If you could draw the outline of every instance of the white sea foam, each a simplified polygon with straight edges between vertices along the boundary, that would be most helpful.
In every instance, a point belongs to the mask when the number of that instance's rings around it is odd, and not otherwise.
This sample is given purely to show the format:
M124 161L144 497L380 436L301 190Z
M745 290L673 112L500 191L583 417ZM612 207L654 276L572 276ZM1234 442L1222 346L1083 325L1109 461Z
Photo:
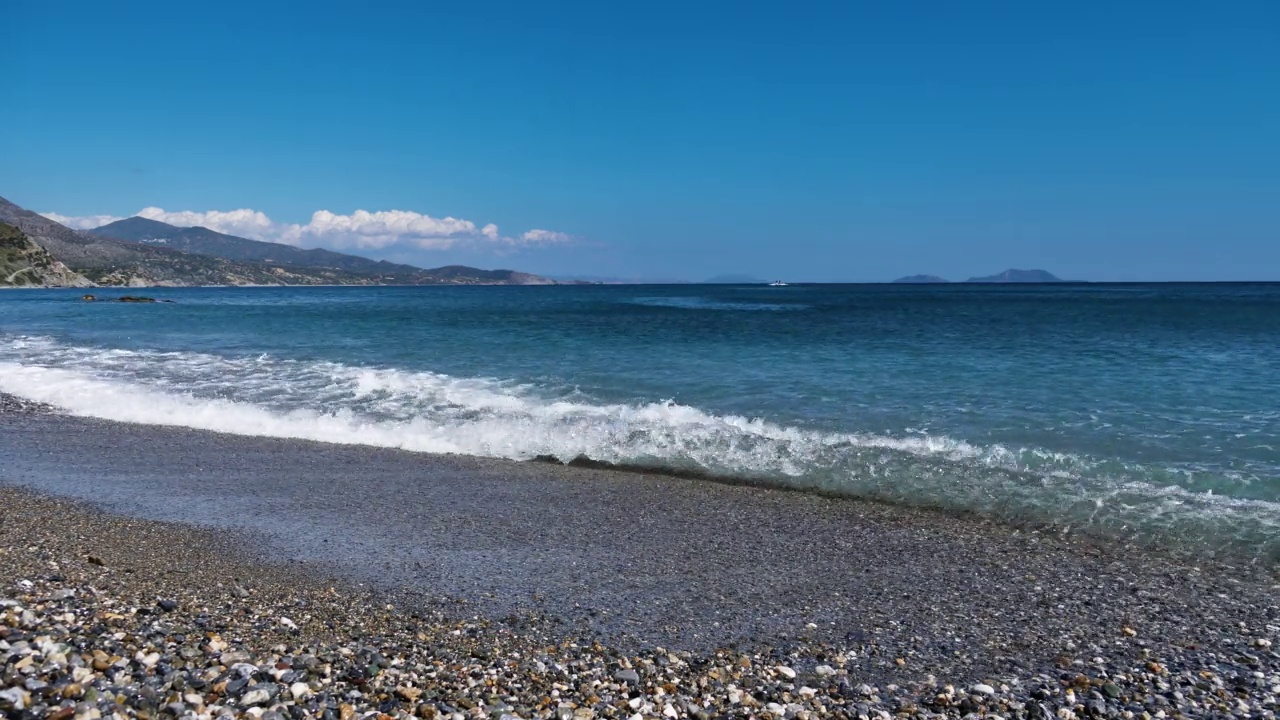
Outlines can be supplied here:
M237 358L198 353L112 350L67 346L42 338L0 339L0 391L59 407L69 414L140 424L179 426L226 433L516 459L552 456L566 462L582 456L604 462L692 471L806 487L846 494L1120 528L1134 526L1207 536L1262 537L1279 546L1280 504L1196 492L1153 479L1152 470L1031 448L984 446L921 431L899 435L822 432L734 415L719 415L672 402L626 404L593 402L573 392L488 379L257 356Z

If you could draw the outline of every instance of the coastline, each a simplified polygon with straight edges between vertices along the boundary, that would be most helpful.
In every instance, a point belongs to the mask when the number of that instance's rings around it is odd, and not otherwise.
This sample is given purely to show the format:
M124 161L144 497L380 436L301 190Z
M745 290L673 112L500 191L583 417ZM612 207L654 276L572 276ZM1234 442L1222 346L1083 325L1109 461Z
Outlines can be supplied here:
M1109 713L1174 711L1176 703L1194 700L1182 713L1203 715L1215 701L1226 711L1272 712L1280 679L1280 659L1265 643L1280 642L1274 570L1191 559L1124 544L1012 527L975 518L799 493L621 471L498 461L129 425L61 416L0 398L0 491L5 514L3 595L39 599L68 585L93 585L103 597L144 608L160 596L187 595L212 618L238 622L234 577L301 597L335 588L338 598L297 632L322 644L340 641L327 633L350 630L345 641L377 645L385 626L366 618L388 602L419 615L388 611L412 644L471 623L492 658L569 640L608 670L600 677L630 702L629 682L612 676L670 653L700 693L673 703L677 716L697 715L683 703L723 705L740 714L760 714L769 702L731 704L728 683L696 684L719 661L780 708L819 714L812 702L858 717L858 707L914 707L922 713L1004 712L1016 716L1042 704L1084 714L1099 700ZM277 607L255 588L250 616L259 622ZM523 718L539 714L535 704L505 701ZM86 558L94 552L111 570L109 584ZM38 496L31 491L86 500L98 509ZM152 623L156 616L124 613L128 622ZM645 701L656 716L666 709L650 693ZM601 717L614 705L595 690ZM799 677L779 676L776 664L794 669ZM570 716L590 698L578 692ZM406 656L423 657L423 647L405 647Z

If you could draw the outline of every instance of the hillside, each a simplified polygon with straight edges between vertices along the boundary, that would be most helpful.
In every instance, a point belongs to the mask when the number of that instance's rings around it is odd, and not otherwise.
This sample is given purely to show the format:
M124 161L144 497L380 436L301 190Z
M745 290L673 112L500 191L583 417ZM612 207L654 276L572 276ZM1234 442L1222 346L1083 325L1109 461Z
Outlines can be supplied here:
M271 268L261 265L239 263L162 248L155 248L110 238L102 238L76 231L0 198L0 221L15 226L51 256L95 284L112 286L285 284L286 280ZM318 278L287 278L303 284L323 282Z
M278 243L259 241L221 233L202 227L183 228L140 217L131 217L88 231L96 236L235 261L261 263L278 272L308 275L323 273L327 282L336 284L471 285L533 285L556 284L554 280L510 270L485 270L459 265L425 269L320 249L304 249Z
M203 228L180 228L152 221L125 224L124 231L137 235L141 241L73 230L0 197L0 221L15 227L54 261L59 262L90 284L111 286L300 285L513 285L556 284L553 280L509 270L481 270L460 265L428 270L320 250L305 250L226 235ZM179 239L177 244L198 247L205 252L186 251L157 240L171 241L170 235ZM274 254L291 260L286 263L267 256ZM213 253L223 252L234 257L223 257ZM69 284L65 283L43 282L38 284Z
M179 227L153 220L134 216L88 231L95 236L113 238L186 252L238 261L260 262L288 267L333 270L366 276L409 275L420 272L420 268L334 252L322 249L305 249L278 243L258 241L217 232L203 227Z
M965 282L974 283L1054 283L1063 281L1047 271L1037 269L1029 270L1010 269L996 275L970 278Z
M91 287L91 282L52 257L47 251L29 238L15 226L0 222L0 287L46 286L57 287Z

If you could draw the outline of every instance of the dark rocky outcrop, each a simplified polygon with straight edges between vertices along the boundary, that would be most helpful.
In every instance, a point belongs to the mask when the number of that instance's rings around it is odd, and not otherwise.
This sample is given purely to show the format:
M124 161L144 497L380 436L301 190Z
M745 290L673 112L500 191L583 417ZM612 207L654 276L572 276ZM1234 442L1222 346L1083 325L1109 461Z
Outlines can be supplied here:
M16 226L0 222L0 286L7 287L41 286L64 287L90 287L91 282L59 261Z

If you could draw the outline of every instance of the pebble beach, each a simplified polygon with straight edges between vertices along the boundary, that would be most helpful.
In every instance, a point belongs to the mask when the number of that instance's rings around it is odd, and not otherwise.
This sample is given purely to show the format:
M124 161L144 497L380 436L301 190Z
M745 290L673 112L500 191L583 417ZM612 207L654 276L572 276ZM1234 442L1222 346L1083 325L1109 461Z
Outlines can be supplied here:
M921 510L644 474L416 455L78 420L11 398L0 399L0 712L12 718L217 717L288 718L884 718L1274 717L1280 692L1280 589L1274 569L1246 559L1213 558ZM419 503L395 487L365 491L364 505L390 529L368 529L358 561L337 508L350 509L355 527L367 521L336 488L353 466L371 475L473 479L454 501L446 487ZM224 483L252 483L260 497L289 496L296 522L269 522L272 512L216 500L223 494L243 498L249 491L192 480L171 462L206 465L216 456ZM517 548L541 544L543 562L521 563ZM169 483L164 504L154 498L162 478ZM308 482L291 487L280 478L304 474ZM706 507L732 508L709 518Z

